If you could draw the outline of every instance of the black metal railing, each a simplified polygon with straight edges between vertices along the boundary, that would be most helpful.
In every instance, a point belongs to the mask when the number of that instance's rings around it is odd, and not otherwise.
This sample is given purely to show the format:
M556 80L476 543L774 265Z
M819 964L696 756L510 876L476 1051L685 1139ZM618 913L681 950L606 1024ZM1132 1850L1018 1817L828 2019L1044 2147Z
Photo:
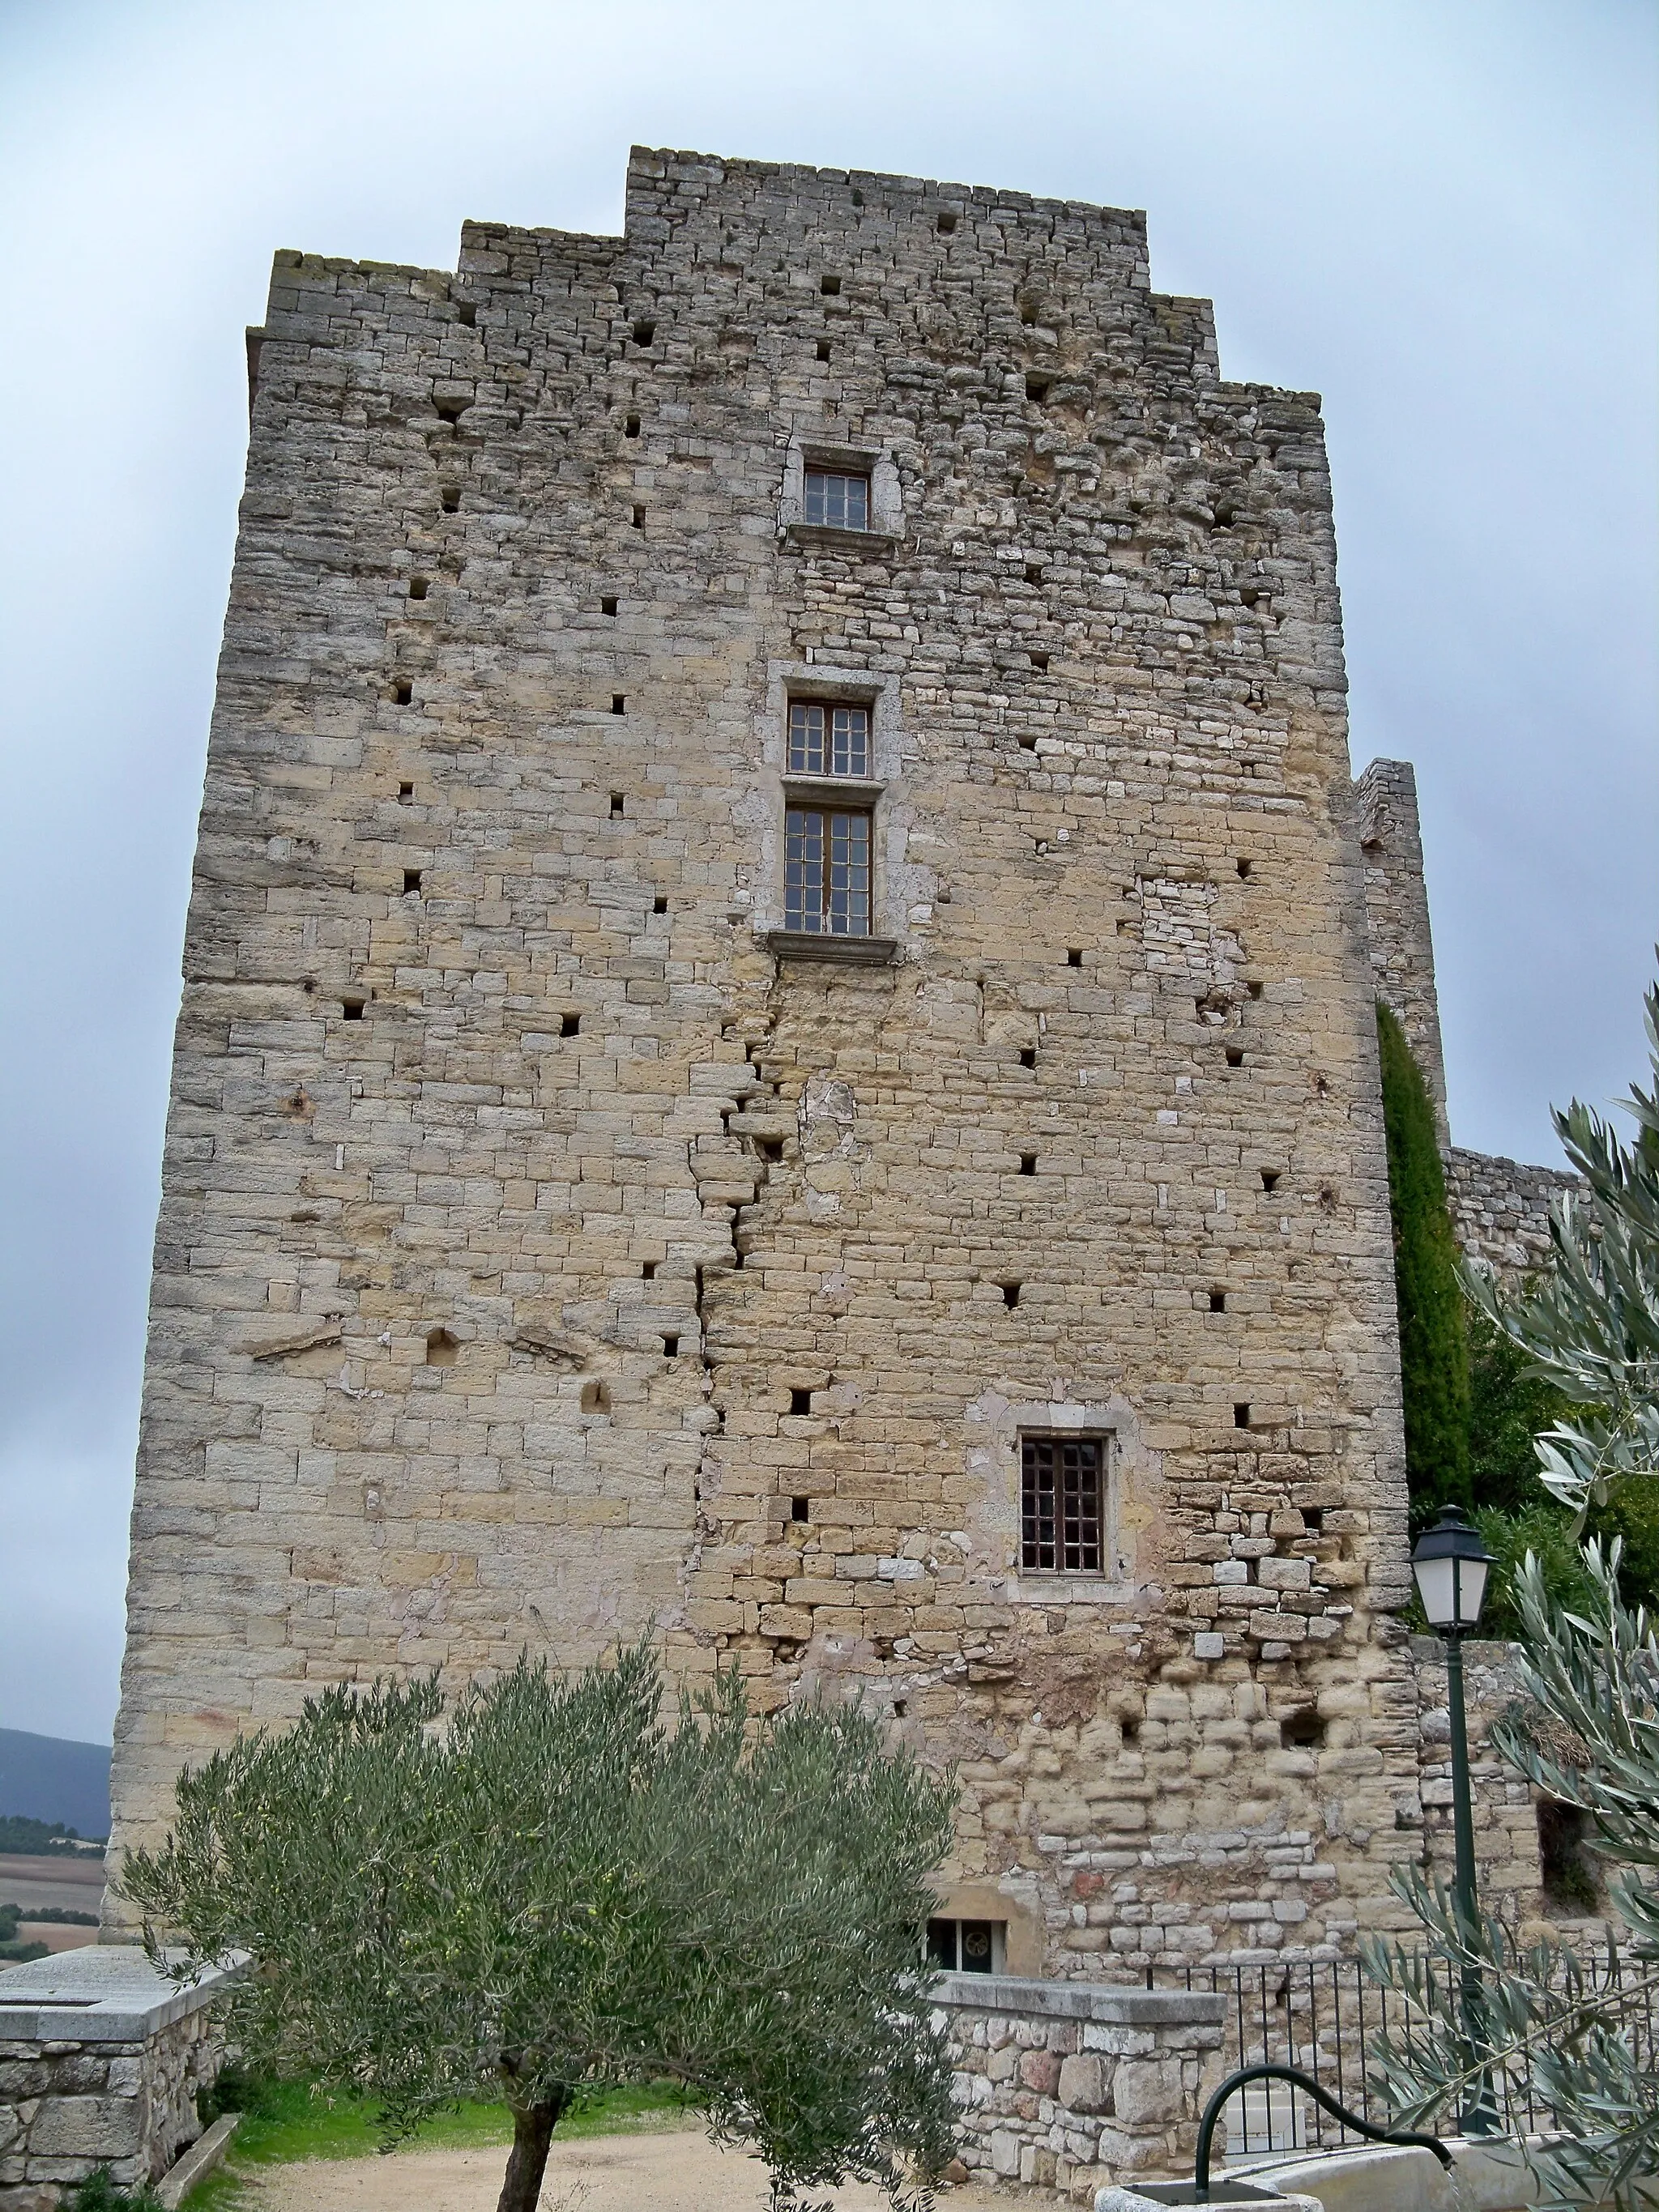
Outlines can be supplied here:
M1370 1979L1358 1960L1159 1966L1146 1969L1146 1987L1211 1991L1224 1999L1224 2045L1231 2068L1285 2065L1301 2069L1372 2125L1389 2125L1392 2115L1370 2091L1370 2045L1385 2027L1401 2031L1414 2018L1414 2008ZM1352 2139L1350 2131L1291 2086L1265 2078L1233 2100L1227 2112L1228 2157L1235 2159L1292 2148L1334 2148ZM1659 1994L1642 1978L1628 1986L1626 1962L1603 1951L1579 1954L1586 1981L1631 2039L1641 2063L1659 2064ZM1529 2074L1521 2069L1493 2078L1494 2096L1504 2132L1534 2133L1551 2127L1554 2115L1537 2096Z

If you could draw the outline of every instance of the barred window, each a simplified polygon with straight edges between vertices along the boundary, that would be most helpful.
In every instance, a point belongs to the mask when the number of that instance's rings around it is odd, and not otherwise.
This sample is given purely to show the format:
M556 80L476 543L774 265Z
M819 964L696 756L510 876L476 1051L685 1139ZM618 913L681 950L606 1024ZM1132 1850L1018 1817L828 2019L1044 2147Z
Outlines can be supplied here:
M871 817L869 812L791 805L787 811L785 884L786 927L788 930L842 936L868 936L871 926Z
M1103 1566L1105 1443L1099 1438L1028 1436L1022 1437L1021 1566L1033 1571L1100 1572Z
M869 529L870 481L868 475L807 468L805 473L805 520L808 524L860 531Z
M788 767L789 772L863 779L869 775L869 710L866 706L831 705L812 701L791 701L788 712Z

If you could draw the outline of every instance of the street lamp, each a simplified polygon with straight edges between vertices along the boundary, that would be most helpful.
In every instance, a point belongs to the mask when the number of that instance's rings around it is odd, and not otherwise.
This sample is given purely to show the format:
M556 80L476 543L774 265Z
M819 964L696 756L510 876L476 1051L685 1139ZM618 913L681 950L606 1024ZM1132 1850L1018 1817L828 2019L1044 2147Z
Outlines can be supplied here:
M1492 1560L1477 1531L1456 1507L1447 1507L1416 1544L1412 1555L1413 1572L1429 1625L1445 1639L1448 1656L1448 1700L1453 1793L1455 1854L1454 1905L1467 1943L1473 1945L1477 1927L1475 1870L1462 1651L1462 1638L1478 1626ZM1466 1961L1462 1972L1462 2014L1468 2064L1473 2070L1484 2046L1484 2003L1478 1966ZM1484 2071L1474 2075L1462 2124L1465 2135L1492 2134L1498 2127L1488 2079Z

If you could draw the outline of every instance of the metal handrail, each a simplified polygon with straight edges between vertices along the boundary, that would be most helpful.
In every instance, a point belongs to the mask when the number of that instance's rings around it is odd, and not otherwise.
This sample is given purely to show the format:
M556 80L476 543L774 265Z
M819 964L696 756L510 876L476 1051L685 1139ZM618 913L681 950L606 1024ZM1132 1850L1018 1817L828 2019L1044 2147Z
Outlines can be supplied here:
M1438 2138L1413 2132L1380 2129L1346 2109L1318 2082L1301 2069L1281 2063L1261 2063L1241 2069L1226 2078L1209 2097L1200 2120L1194 2172L1194 2191L1198 2202L1208 2200L1212 2137L1222 2108L1233 2093L1252 2081L1265 2079L1283 2081L1301 2089L1346 2128L1374 2141L1401 2146L1425 2148L1435 2154L1445 2170L1452 2168L1453 2156Z

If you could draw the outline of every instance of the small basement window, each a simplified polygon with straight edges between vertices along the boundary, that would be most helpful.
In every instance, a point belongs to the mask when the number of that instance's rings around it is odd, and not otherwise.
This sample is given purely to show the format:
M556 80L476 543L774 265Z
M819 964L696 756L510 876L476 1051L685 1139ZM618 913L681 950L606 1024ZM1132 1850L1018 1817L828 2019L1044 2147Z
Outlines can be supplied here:
M992 1975L1006 1972L1006 1922L939 1917L927 1921L927 1944L929 1962L939 1971Z
M805 475L805 520L808 525L865 532L870 528L871 490L869 474L808 467Z
M1535 1806L1542 1885L1547 1906L1567 1917L1592 1914L1598 1911L1598 1889L1592 1863L1586 1853L1589 1835L1587 1816L1581 1808L1541 1796Z
M1026 1435L1021 1438L1021 1567L1030 1571L1101 1573L1104 1565L1107 1438L1103 1437Z

